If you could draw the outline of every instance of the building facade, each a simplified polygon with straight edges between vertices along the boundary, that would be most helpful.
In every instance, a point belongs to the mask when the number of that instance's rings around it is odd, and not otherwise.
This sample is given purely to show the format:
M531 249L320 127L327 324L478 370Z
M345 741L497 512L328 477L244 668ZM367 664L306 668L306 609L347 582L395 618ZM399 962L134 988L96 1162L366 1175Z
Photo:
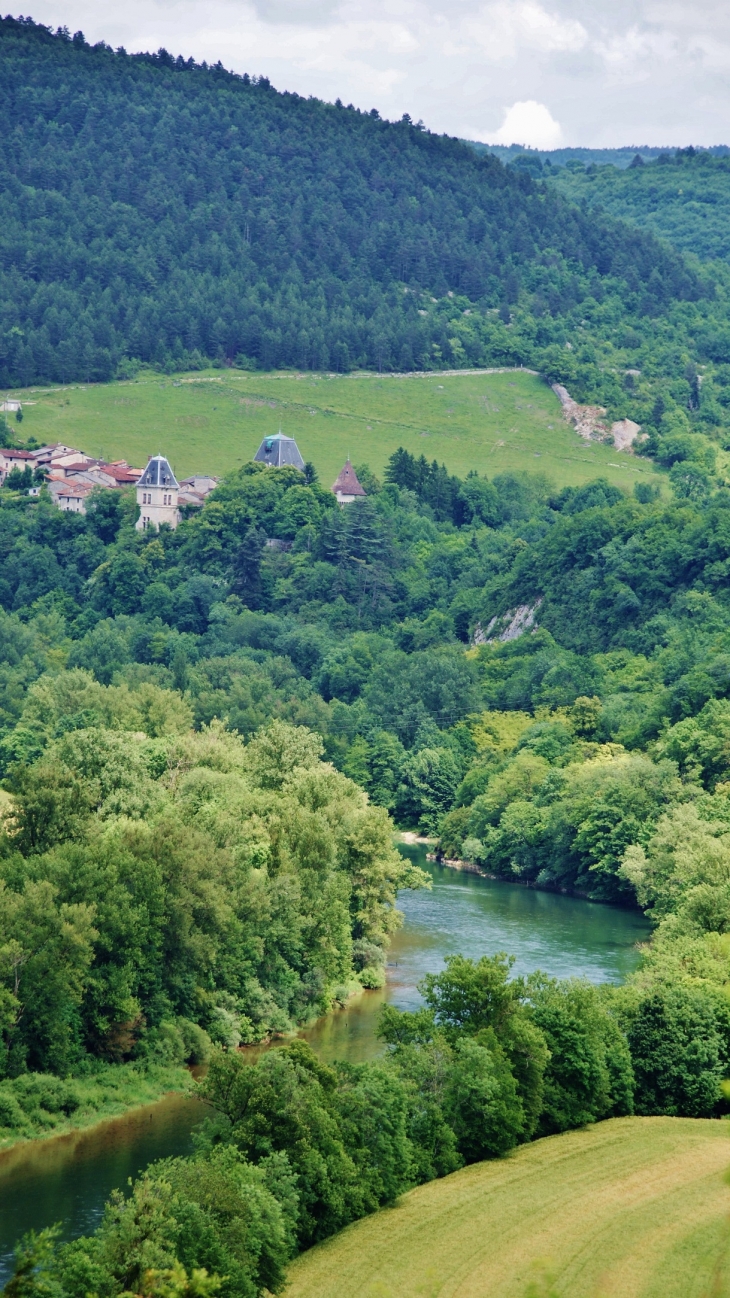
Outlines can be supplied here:
M136 524L137 530L159 529L163 523L175 529L179 522L178 498L179 485L166 458L160 454L151 458L137 484L137 502L140 507L140 516Z
M86 505L89 497L94 488L87 484L69 484L62 484L52 495L58 508L65 512L86 513Z

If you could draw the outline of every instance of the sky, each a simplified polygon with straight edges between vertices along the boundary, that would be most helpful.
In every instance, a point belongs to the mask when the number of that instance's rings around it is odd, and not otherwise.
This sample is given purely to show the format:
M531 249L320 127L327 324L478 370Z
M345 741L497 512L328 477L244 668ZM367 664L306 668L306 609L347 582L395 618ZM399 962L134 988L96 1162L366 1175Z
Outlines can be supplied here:
M730 143L730 5L721 0L524 0L304 0L126 0L28 0L35 21L82 31L90 42L101 40L132 52L166 47L171 53L222 64L231 70L267 76L277 88L351 104L393 120L407 113L434 131L492 143L516 143L542 148L566 146L677 145Z

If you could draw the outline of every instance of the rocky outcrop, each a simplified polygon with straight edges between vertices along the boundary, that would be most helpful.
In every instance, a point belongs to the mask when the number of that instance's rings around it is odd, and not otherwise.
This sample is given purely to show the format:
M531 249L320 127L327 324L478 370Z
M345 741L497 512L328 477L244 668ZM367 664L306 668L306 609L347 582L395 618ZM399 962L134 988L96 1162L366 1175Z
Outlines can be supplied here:
M647 440L647 434L642 433L640 425L629 419L623 419L612 424L611 433L615 450L633 452L634 443Z
M563 416L584 440L599 441L612 444L617 451L632 453L635 442L646 440L646 434L641 434L641 426L628 418L615 422L609 427L605 420L606 409L598 406L578 404L563 385L556 383L551 385L561 404Z
M484 629L479 622L475 628L473 636L473 644L477 646L485 644L504 643L517 639L535 626L536 614L543 600L539 599L532 605L519 606L504 614L493 617Z
M586 440L604 440L610 436L609 428L603 419L607 412L603 407L588 405L581 405L572 398L565 387L557 382L551 385L561 404L563 416L567 422L572 424L578 434Z

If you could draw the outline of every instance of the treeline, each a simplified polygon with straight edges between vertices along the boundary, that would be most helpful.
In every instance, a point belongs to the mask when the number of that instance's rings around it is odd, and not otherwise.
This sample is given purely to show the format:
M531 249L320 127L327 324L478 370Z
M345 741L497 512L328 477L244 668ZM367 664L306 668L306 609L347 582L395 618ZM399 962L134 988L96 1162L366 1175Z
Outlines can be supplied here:
M17 1078L28 1072L93 1075L96 1060L148 1059L163 1063L204 1060L213 1042L233 1048L318 1017L358 988L382 985L388 935L399 920L394 905L397 887L424 883L424 875L393 850L389 817L347 779L319 760L322 744L310 731L276 722L246 744L219 726L191 734L189 711L179 695L149 685L135 696L122 687L92 687L85 674L71 671L45 688L74 698L75 720L33 765L15 765L5 786L13 793L0 842L0 930L3 958L0 991L0 1077Z
M306 485L297 471L244 466L213 493L204 509L173 532L139 535L132 526L136 505L122 493L100 492L85 517L63 514L45 499L4 492L0 512L0 637L0 770L7 779L37 761L68 732L97 727L144 732L154 741L191 724L198 731L216 721L247 739L276 719L321 734L326 757L406 826L442 835L446 854L470 852L488 868L605 898L631 895L618 870L625 847L649 833L667 807L714 791L722 769L730 640L724 580L730 545L726 492L708 481L686 498L676 477L674 500L663 500L641 484L631 499L603 481L557 492L537 475L454 478L441 467L397 452L382 483L362 468L371 495L343 511L317 483ZM264 545L266 537L290 544L289 550Z
M1 514L0 765L14 818L6 840L7 925L31 923L12 909L27 882L58 898L41 913L64 933L64 906L79 906L78 966L60 1000L64 1035L56 1039L53 1013L32 1027L33 1009L8 1008L8 1068L64 1069L84 1055L127 1059L154 1024L186 1020L216 1038L217 1012L230 995L244 1041L306 1018L345 994L350 977L373 986L381 977L389 920L356 918L357 878L345 903L338 891L355 866L333 864L332 954L318 954L303 892L282 924L302 934L294 947L268 952L265 936L278 896L277 813L256 803L261 778L246 768L272 724L309 729L339 773L326 775L334 807L359 806L352 780L370 795L362 823L381 826L371 869L394 871L379 902L387 916L402 866L385 849L388 811L400 825L438 836L443 855L466 858L500 876L631 904L638 886L626 862L695 816L703 858L709 833L717 861L730 813L725 782L730 684L730 628L724 582L730 542L726 492L709 488L701 499L630 499L603 482L555 493L540 477L456 478L401 451L392 457L385 485L363 469L371 495L345 510L295 471L246 466L225 480L201 511L173 531L139 535L133 528L135 505L122 493L99 492L85 516L64 515L45 499L3 492ZM192 768L223 763L219 777L250 782L257 847L245 848L250 869L271 871L252 930L247 896L225 878L238 847L216 820L217 795L205 793L205 810L181 801L178 753ZM137 854L154 879L155 923L140 947L154 963L140 982L132 938L99 929L100 919L69 880L99 873L99 853L109 853L111 877ZM206 937L195 937L191 968L177 969L186 947L164 957L171 912L194 885L158 860L153 822L173 857L180 823L201 829L199 864L187 860L193 882L215 862L225 898ZM216 971L235 935L248 953L233 982ZM349 861L340 829L332 830L327 860ZM288 846L298 891L310 867ZM702 924L721 932L720 891ZM107 986L97 967L100 950L114 952ZM37 1004L56 986L39 965ZM120 818L143 821L128 841ZM264 546L266 536L291 543L290 550ZM349 929L337 926L342 904L350 914ZM14 996L10 964L3 977Z
M631 417L649 429L672 415L679 431L727 437L725 351L727 300L725 281L691 266L650 234L571 204L550 188L452 139L436 136L409 121L389 123L370 113L276 92L267 81L175 59L170 54L134 55L9 16L0 29L0 385L107 380L146 363L168 371L207 364L347 370L355 366L403 370L484 365L528 365L568 385L574 396L605 404L611 418Z
M730 187L730 158L713 151L691 147L664 152L654 159L635 157L630 167L624 170L610 165L602 165L600 159L569 162L567 167L542 166L538 156L515 160L515 165L524 165L530 174L542 176L572 202L583 203L629 221L635 226L651 231L681 251L691 253L705 261L718 260L725 262L730 258L730 226L726 215L728 191Z

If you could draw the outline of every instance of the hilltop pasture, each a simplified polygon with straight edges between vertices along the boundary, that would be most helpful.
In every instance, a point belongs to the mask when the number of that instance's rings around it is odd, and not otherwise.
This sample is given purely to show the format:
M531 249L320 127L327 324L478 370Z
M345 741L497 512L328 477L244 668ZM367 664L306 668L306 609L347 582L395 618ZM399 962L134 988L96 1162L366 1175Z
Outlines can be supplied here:
M301 1256L290 1268L287 1298L499 1298L719 1298L729 1293L730 1192L722 1177L730 1157L727 1124L723 1121L664 1118L621 1118L523 1146L506 1159L476 1164L410 1192L394 1207L366 1218Z
M449 471L463 477L472 469L491 477L503 471L524 470L543 473L558 487L576 486L602 475L625 490L646 476L657 479L652 461L616 451L611 446L583 441L562 417L557 397L539 376L523 370L442 374L396 375L210 371L169 377L147 372L130 381L15 391L25 404L22 437L65 442L93 455L144 465L149 454L165 453L179 476L205 472L222 475L252 457L263 437L280 429L297 440L304 458L313 462L325 486L333 482L347 456L380 472L397 446L446 464Z

